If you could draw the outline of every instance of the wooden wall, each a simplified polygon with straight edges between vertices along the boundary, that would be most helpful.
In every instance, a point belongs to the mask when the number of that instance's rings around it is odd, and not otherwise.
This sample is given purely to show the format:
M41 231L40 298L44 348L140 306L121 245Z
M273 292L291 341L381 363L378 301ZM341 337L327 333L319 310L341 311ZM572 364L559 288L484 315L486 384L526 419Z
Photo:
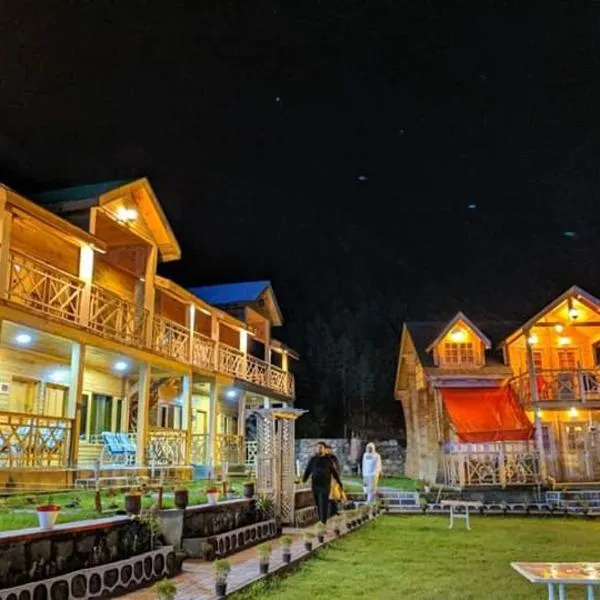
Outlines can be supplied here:
M171 296L159 290L156 294L156 314L171 320L185 327L187 321L186 317L188 309L188 305L177 300Z
M115 267L100 256L96 255L94 270L94 283L118 295L122 298L130 302L134 302L136 283L136 278L132 275Z
M201 311L196 310L195 317L195 331L207 337L211 337L211 316Z
M226 344L239 350L240 338L240 334L238 330L232 328L221 322L219 328L219 340L225 344Z
M34 221L23 217L18 216L13 220L11 246L15 250L54 266L73 275L77 275L79 268L79 248L62 238L60 234L50 235L45 228L37 226Z

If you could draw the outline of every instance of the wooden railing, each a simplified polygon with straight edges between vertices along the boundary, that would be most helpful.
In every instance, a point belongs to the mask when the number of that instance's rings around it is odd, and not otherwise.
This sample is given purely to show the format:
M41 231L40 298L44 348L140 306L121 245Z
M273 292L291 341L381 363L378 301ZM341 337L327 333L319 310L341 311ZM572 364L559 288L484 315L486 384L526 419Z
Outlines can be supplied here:
M195 465L204 465L208 464L210 459L209 448L209 434L192 434L191 447L191 462Z
M269 365L269 377L267 387L268 387L284 395L291 396L295 396L295 391L294 378L292 374L281 369L273 365Z
M95 332L103 336L134 346L144 346L147 317L146 310L122 299L115 294L96 285L92 285L90 303L89 327Z
M244 353L230 346L220 343L219 342L218 355L218 368L219 372L229 375L233 377L242 378L244 362Z
M540 483L539 455L532 442L504 443L503 442L475 445L467 444L456 444L446 447L443 456L446 484L459 487L474 486L503 486L535 484Z
M239 465L244 464L245 460L244 454L243 437L236 435L220 434L216 434L215 441L216 445L215 452L216 464L222 464L227 463L230 465Z
M146 459L149 466L178 466L185 465L186 447L186 442L187 432L183 430L163 428L149 428L148 441L146 449Z
M77 277L49 265L43 262L20 253L10 252L8 297L10 301L26 305L37 311L61 320L76 323L80 318L80 309L82 292L84 285Z
M263 387L268 387L269 364L257 358L250 355L246 355L246 366L245 373L242 371L241 377L250 382Z
M12 412L0 412L0 468L30 468L53 467L63 468L68 467L73 419L43 416Z
M192 352L193 350L192 361L194 365L204 369L214 370L215 366L215 341L197 333L194 333L193 343Z
M575 403L579 402L594 401L600 402L600 370L596 369L580 369L536 370L534 378L539 402ZM511 387L516 396L525 407L531 407L533 402L533 396L531 388L531 378L528 372L513 378L510 382Z
M189 362L189 332L187 328L179 324L164 317L159 316L155 316L154 320L153 339L153 348L158 352L176 360L183 362Z

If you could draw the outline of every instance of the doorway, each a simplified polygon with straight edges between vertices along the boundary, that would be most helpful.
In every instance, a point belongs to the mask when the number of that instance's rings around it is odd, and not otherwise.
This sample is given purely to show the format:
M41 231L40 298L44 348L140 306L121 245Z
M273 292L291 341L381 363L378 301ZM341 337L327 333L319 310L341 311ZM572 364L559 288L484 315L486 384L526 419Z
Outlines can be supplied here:
M562 423L563 453L563 479L566 481L583 481L587 479L586 456L586 438L587 424L583 422Z

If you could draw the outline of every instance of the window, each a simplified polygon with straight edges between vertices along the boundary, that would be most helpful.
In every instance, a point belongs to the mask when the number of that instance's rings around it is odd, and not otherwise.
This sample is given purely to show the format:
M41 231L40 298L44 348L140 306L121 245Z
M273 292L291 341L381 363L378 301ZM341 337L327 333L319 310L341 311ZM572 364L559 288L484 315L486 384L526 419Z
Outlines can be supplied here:
M34 381L16 378L13 378L10 389L9 408L10 411L24 413L35 413L38 383Z
M542 352L540 351L533 351L532 353L534 366L537 372L543 368Z
M68 388L53 384L47 384L45 388L45 399L44 414L52 416L61 417L66 414Z
M448 366L475 365L475 354L473 342L466 342L456 343L446 342L444 345L444 351L443 360L444 366Z
M577 367L576 354L574 349L559 349L557 352L559 369L563 370L572 370Z

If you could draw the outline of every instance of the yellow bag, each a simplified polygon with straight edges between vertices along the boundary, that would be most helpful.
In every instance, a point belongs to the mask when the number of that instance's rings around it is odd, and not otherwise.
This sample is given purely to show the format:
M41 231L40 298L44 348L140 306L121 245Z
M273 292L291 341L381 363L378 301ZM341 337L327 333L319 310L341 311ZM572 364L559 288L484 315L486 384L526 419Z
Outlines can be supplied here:
M336 502L340 502L345 501L346 497L345 493L343 489L338 482L334 480L331 485L330 492L330 500Z

